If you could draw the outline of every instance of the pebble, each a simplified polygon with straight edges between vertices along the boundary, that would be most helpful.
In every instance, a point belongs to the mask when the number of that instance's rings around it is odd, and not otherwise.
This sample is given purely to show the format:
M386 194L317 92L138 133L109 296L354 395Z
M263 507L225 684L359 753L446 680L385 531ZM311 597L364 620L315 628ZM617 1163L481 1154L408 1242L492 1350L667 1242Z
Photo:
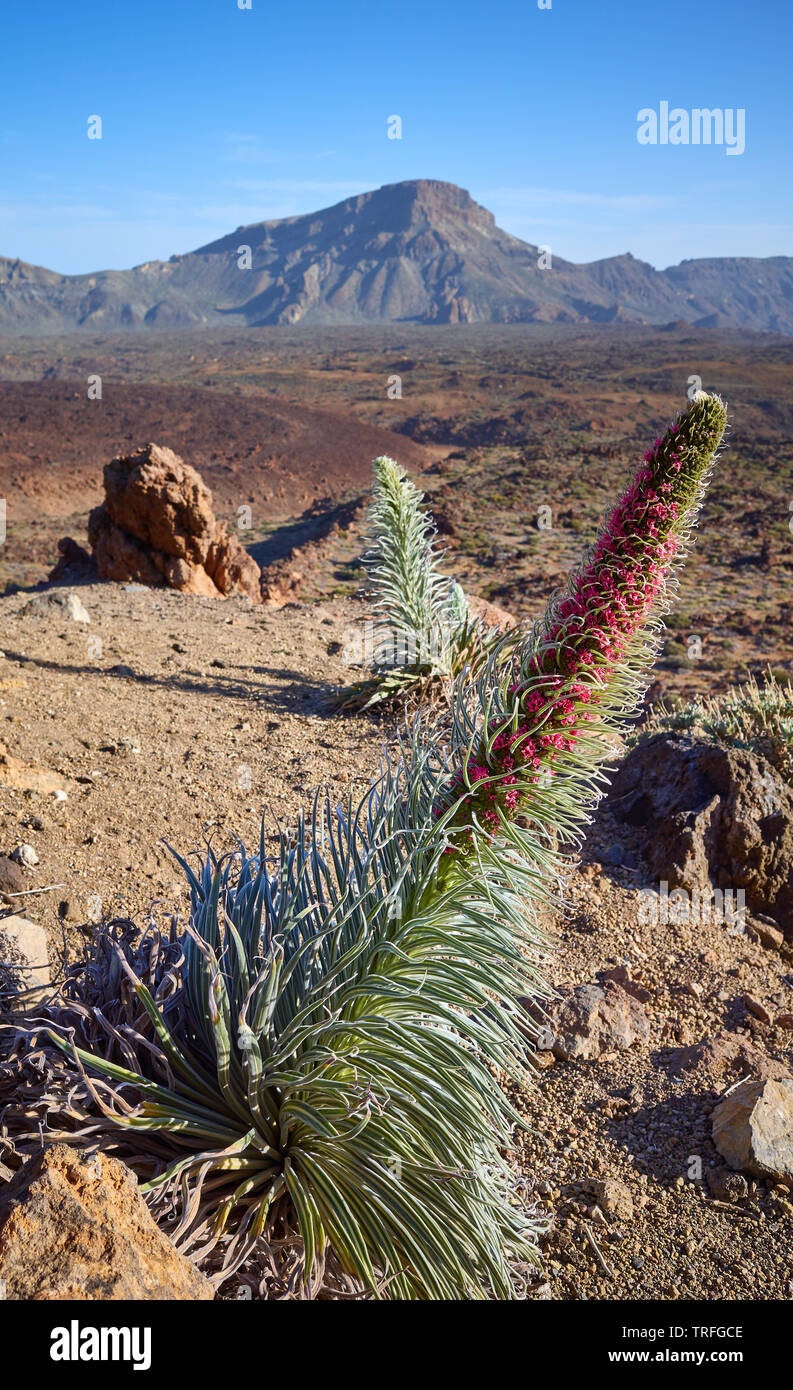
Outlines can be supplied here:
M771 1016L768 1011L762 1003L748 993L743 994L743 1002L749 1012L762 1023L771 1023Z
M20 844L14 849L9 857L14 862L28 868L33 868L40 862L39 857L35 849L30 844Z

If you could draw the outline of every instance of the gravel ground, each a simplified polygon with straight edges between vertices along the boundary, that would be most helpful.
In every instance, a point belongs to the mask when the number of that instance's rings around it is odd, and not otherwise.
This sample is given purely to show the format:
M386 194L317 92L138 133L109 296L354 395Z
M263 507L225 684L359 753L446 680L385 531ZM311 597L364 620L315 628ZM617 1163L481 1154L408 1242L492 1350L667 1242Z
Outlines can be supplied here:
M77 954L92 915L142 915L156 902L167 912L183 905L182 878L162 840L183 852L202 846L208 834L219 848L236 835L252 843L265 805L288 822L318 787L366 783L395 727L378 719L334 715L332 692L353 676L341 656L347 630L364 615L361 604L349 599L260 610L241 600L186 599L173 593L103 583L78 590L91 622L74 622L44 596L19 593L0 599L0 856L29 843L39 864L22 872L29 888L63 885L55 891L13 901L48 930L52 954ZM649 1019L649 1042L591 1060L562 1061L541 1052L537 1085L515 1098L532 1129L516 1140L515 1168L550 1218L542 1277L530 1296L557 1299L789 1298L793 1293L793 1207L789 1190L749 1178L719 1184L709 1116L722 1093L770 1058L792 1072L791 1031L776 1020L793 1011L793 958L789 946L770 950L749 936L715 923L656 926L641 923L637 890L643 883L639 833L614 824L604 810L593 828L570 888L570 913L549 925L557 941L548 968L555 987L595 981L598 972L625 966ZM736 1057L678 1070L679 1049L728 1030Z

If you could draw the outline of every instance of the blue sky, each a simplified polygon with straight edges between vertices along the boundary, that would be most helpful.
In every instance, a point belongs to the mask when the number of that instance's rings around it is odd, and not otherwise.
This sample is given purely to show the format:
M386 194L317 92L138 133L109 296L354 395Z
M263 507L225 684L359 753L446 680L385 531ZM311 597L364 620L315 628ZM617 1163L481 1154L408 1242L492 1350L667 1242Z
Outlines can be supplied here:
M542 11L533 0L432 2L343 0L273 5L271 0L253 0L245 11L234 0L17 0L3 9L3 87L0 93L0 253L71 273L131 265L191 249L246 223L311 211L384 183L425 176L457 182L493 211L502 227L567 259L584 261L629 250L661 268L688 256L793 254L793 123L789 103L793 5L783 0L554 0ZM665 100L672 106L745 109L746 152L730 157L722 145L639 145L636 114ZM102 140L87 139L88 117L102 115ZM387 139L387 119L401 116L402 140Z

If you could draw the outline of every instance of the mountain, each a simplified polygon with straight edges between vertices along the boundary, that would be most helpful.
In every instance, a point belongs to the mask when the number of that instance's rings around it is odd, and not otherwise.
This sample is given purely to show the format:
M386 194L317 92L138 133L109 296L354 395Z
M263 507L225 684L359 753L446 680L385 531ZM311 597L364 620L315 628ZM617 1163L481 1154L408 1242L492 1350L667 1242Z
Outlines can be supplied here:
M121 271L66 276L16 260L0 259L0 334L37 334L145 328L171 330L228 323L241 326L272 324L446 323L551 321L604 323L620 320L661 325L680 320L703 326L720 325L793 334L793 257L691 259L661 272L627 254L577 266L554 255L550 267L541 268L539 249L498 228L492 215L456 185L433 180L414 180L386 186L312 214L248 225L195 251Z

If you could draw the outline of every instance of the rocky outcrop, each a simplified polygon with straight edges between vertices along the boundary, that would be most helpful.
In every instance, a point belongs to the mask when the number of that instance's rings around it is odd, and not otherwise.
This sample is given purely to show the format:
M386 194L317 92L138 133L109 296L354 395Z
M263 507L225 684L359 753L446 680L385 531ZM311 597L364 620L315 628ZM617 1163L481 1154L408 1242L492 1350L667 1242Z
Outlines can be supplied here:
M65 1144L56 1144L29 1161L6 1188L0 1208L0 1287L8 1300L209 1300L213 1298L212 1285L188 1260L179 1254L156 1225L140 1195L134 1174L115 1158L99 1153L89 1157Z
M261 600L259 567L241 544L214 516L211 493L195 469L184 463L172 450L150 443L129 456L115 458L104 468L105 502L90 513L88 533L99 578L155 585L165 585L187 594L215 597L242 593L258 604Z
M607 805L614 816L625 823L646 828L645 854L648 871L653 880L691 891L711 887L744 891L748 909L771 917L789 935L793 934L793 792L768 761L749 752L679 735L662 733L639 743L626 758L613 781Z

